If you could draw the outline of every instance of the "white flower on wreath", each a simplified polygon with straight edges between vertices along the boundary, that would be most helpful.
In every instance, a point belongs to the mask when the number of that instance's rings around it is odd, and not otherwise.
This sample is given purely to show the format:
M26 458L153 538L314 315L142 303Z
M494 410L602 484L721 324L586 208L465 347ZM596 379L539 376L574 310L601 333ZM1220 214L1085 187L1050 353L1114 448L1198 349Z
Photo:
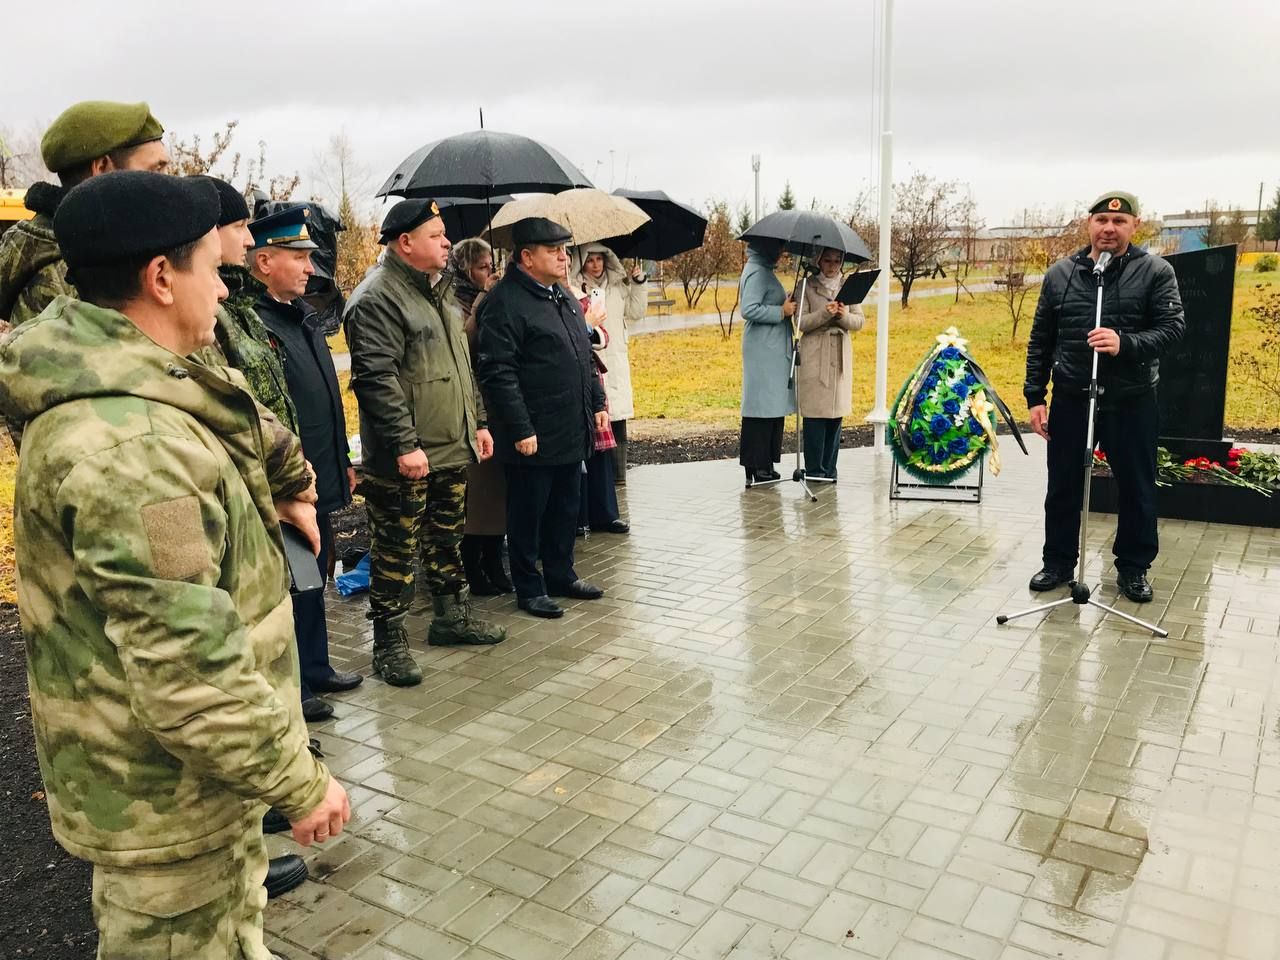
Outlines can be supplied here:
M936 342L944 348L951 346L961 350L965 349L967 345L967 340L960 337L958 329L953 325L936 337Z

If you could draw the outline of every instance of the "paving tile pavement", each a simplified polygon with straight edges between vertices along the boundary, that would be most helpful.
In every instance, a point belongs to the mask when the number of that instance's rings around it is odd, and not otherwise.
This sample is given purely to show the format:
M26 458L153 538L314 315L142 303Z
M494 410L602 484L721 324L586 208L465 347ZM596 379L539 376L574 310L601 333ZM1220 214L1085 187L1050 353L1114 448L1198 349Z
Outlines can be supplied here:
M1270 960L1280 955L1280 536L1270 530L1162 520L1155 603L1128 611L1163 620L1167 641L1085 607L997 626L993 616L1035 603L1024 584L1039 563L1043 452L1024 459L1006 443L1006 468L978 505L888 501L888 463L867 449L842 453L840 484L807 504L794 484L744 491L738 467L728 462L633 468L624 495L634 534L580 540L578 572L608 589L604 600L570 604L566 618L552 623L519 615L508 597L479 603L486 616L509 626L509 640L485 651L414 648L426 678L417 689L393 689L375 679L334 700L338 719L312 728L351 795L354 819L342 839L305 852L315 880L270 905L266 918L271 948L289 958L384 960L646 960L650 958L828 960L1095 960ZM329 601L334 662L368 673L371 640L363 599ZM1089 569L1109 603L1117 595L1109 563L1113 518L1093 516ZM424 638L428 612L419 600L410 633ZM272 852L294 849L288 838L271 837Z

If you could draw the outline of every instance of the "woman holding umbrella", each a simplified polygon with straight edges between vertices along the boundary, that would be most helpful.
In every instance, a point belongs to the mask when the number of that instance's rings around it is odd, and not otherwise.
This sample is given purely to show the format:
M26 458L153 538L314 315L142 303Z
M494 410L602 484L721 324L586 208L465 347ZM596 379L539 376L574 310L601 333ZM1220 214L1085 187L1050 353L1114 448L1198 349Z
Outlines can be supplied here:
M647 309L646 277L638 265L629 275L613 250L601 243L587 243L570 250L570 279L588 294L594 289L600 289L604 305L607 346L600 351L600 359L607 372L604 376L613 434L617 444L615 471L619 483L625 483L626 422L635 416L628 348L628 328L643 318Z
M841 268L845 254L838 250L825 247L817 261L821 272L807 281L798 326L802 335L799 344L800 361L796 370L799 412L803 418L804 459L807 476L835 481L843 417L852 411L852 354L850 332L860 330L865 322L860 305L848 306L836 300L842 281Z
M742 342L743 386L741 410L740 463L745 470L747 484L781 480L773 466L780 460L785 415L795 412L794 394L790 386L792 330L789 321L796 311L796 303L775 276L774 270L783 248L781 240L749 239L746 265L741 280L744 329Z

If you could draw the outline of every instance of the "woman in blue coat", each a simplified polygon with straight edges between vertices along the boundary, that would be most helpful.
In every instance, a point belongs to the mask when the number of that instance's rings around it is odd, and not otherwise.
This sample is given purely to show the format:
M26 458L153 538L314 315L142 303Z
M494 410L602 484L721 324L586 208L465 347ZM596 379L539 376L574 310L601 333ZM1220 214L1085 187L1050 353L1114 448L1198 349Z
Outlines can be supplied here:
M775 276L774 269L783 249L780 242L754 241L748 245L747 262L741 278L744 325L742 344L743 366L743 385L741 410L740 463L745 470L748 483L781 479L773 467L781 458L784 417L795 412L794 394L789 385L792 344L791 318L797 305Z

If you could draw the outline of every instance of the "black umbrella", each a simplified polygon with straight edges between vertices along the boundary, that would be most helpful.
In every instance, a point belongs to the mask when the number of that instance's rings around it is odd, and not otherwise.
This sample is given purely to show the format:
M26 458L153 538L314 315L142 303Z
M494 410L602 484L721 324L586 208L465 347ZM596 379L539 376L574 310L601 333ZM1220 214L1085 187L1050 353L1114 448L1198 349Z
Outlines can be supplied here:
M491 213L513 199L510 195L502 195L492 196L489 200L465 197L434 197L440 209L447 237L453 241L480 236L488 227Z
M671 199L664 191L618 188L612 194L631 200L652 219L630 235L602 241L619 256L653 260L664 260L702 245L708 221L696 209Z
M804 256L816 256L824 248L831 248L842 252L847 262L864 262L872 259L871 254L863 241L851 227L829 216L815 212L791 209L776 211L764 217L741 235L743 241L762 240L781 241L787 251Z
M377 196L467 197L492 200L499 194L538 192L555 193L572 187L593 186L584 174L555 149L524 136L481 129L438 140L421 147L402 162L378 191Z

